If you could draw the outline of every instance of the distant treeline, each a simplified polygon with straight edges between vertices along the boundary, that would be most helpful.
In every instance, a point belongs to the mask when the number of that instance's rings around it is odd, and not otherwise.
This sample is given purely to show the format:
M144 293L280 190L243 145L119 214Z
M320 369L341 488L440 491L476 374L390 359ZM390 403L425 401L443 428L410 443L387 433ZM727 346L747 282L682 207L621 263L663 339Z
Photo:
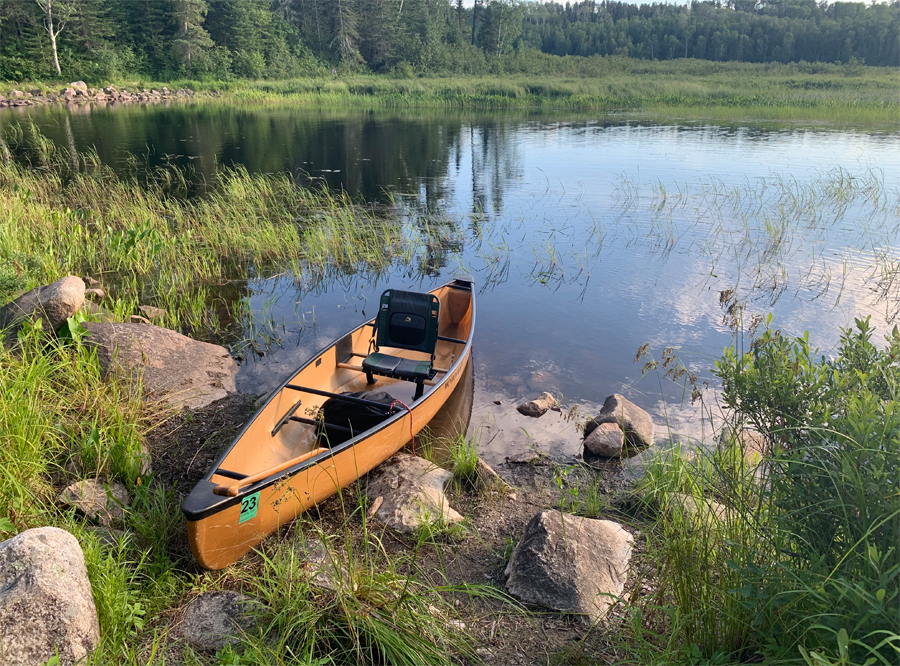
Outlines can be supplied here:
M839 2L818 4L813 0L736 0L692 3L688 6L585 1L565 5L511 0L476 0L474 7L464 7L462 0L0 0L0 79L13 80L76 78L98 82L132 74L157 79L184 78L284 78L339 70L387 72L408 76L417 73L478 74L504 72L504 65L536 51L559 56L619 55L651 59L692 58L725 61L766 62L863 62L870 65L900 65L900 0L887 4Z

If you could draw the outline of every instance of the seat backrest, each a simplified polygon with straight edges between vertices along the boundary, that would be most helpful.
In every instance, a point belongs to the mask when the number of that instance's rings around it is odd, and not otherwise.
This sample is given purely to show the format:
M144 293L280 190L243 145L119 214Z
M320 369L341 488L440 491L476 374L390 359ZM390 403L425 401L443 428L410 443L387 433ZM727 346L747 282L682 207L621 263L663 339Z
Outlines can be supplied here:
M440 300L432 294L388 289L381 296L378 316L376 320L377 331L376 336L376 347L385 346L419 351L433 355L436 347L440 309Z

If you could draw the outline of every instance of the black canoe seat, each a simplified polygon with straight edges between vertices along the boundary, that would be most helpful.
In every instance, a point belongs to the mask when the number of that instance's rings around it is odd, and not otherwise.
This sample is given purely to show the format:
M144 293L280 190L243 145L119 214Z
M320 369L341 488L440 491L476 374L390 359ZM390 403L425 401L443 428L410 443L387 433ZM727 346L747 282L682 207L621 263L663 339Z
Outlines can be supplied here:
M374 351L365 358L362 365L370 384L375 382L374 375L384 376L414 382L417 388L414 399L418 399L424 393L424 381L433 379L436 373L433 367L434 354L438 337L438 325L441 302L433 294L388 289L381 295L379 313L375 320ZM378 351L383 346L426 353L430 358L420 360L397 357Z

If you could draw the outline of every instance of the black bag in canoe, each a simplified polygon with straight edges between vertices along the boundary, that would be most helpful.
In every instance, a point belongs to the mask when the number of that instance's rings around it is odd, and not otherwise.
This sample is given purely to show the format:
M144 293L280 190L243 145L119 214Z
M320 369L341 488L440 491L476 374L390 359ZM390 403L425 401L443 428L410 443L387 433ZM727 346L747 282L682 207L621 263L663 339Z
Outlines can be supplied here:
M327 447L341 443L377 425L387 419L392 412L388 409L395 398L383 391L373 392L361 391L341 394L351 398L359 398L376 404L366 405L337 398L329 398L320 406L323 425L319 426L318 434L321 445Z

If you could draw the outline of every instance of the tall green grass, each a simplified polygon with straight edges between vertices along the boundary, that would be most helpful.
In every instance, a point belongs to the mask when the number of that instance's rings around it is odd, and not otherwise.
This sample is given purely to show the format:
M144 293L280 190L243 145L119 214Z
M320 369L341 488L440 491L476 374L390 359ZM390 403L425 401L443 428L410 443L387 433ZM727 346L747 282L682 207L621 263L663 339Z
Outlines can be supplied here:
M266 103L284 101L294 104L330 104L369 108L432 106L491 109L551 109L638 112L681 117L723 120L760 120L815 121L862 126L895 127L900 106L898 69L821 63L762 64L681 59L669 61L636 60L620 57L554 57L526 50L506 58L498 59L469 76L396 77L380 75L349 74L285 80L179 81L163 83L124 79L115 83L120 86L186 88L222 96L230 103Z
M232 306L216 297L221 285L284 273L309 285L333 275L362 274L376 277L397 264L420 266L428 271L428 258L457 242L444 223L406 214L400 204L374 208L322 188L303 187L289 175L250 175L242 167L219 171L202 196L187 199L185 173L176 169L137 170L130 176L120 176L82 155L71 165L67 156L32 128L18 137L21 161L0 162L0 186L8 194L0 199L0 298L10 298L21 290L58 279L67 273L100 277L109 297L102 305L120 319L134 313L139 303L161 307L169 313L163 323L204 339L222 339L230 332L220 330L222 320L241 320L240 304Z
M649 646L666 646L668 658L685 664L703 658L719 664L732 659L761 658L768 663L843 664L895 664L900 655L900 492L895 468L900 452L900 333L895 327L883 347L875 346L867 320L857 320L855 328L844 332L834 358L821 357L805 337L792 339L768 328L742 353L728 348L715 369L722 382L722 402L727 408L728 432L737 433L748 427L760 433L769 452L758 466L750 461L742 437L726 437L716 449L689 459L674 450L654 460L636 492L646 515L657 517L649 533L648 557L653 561L659 587L635 605L635 631Z

